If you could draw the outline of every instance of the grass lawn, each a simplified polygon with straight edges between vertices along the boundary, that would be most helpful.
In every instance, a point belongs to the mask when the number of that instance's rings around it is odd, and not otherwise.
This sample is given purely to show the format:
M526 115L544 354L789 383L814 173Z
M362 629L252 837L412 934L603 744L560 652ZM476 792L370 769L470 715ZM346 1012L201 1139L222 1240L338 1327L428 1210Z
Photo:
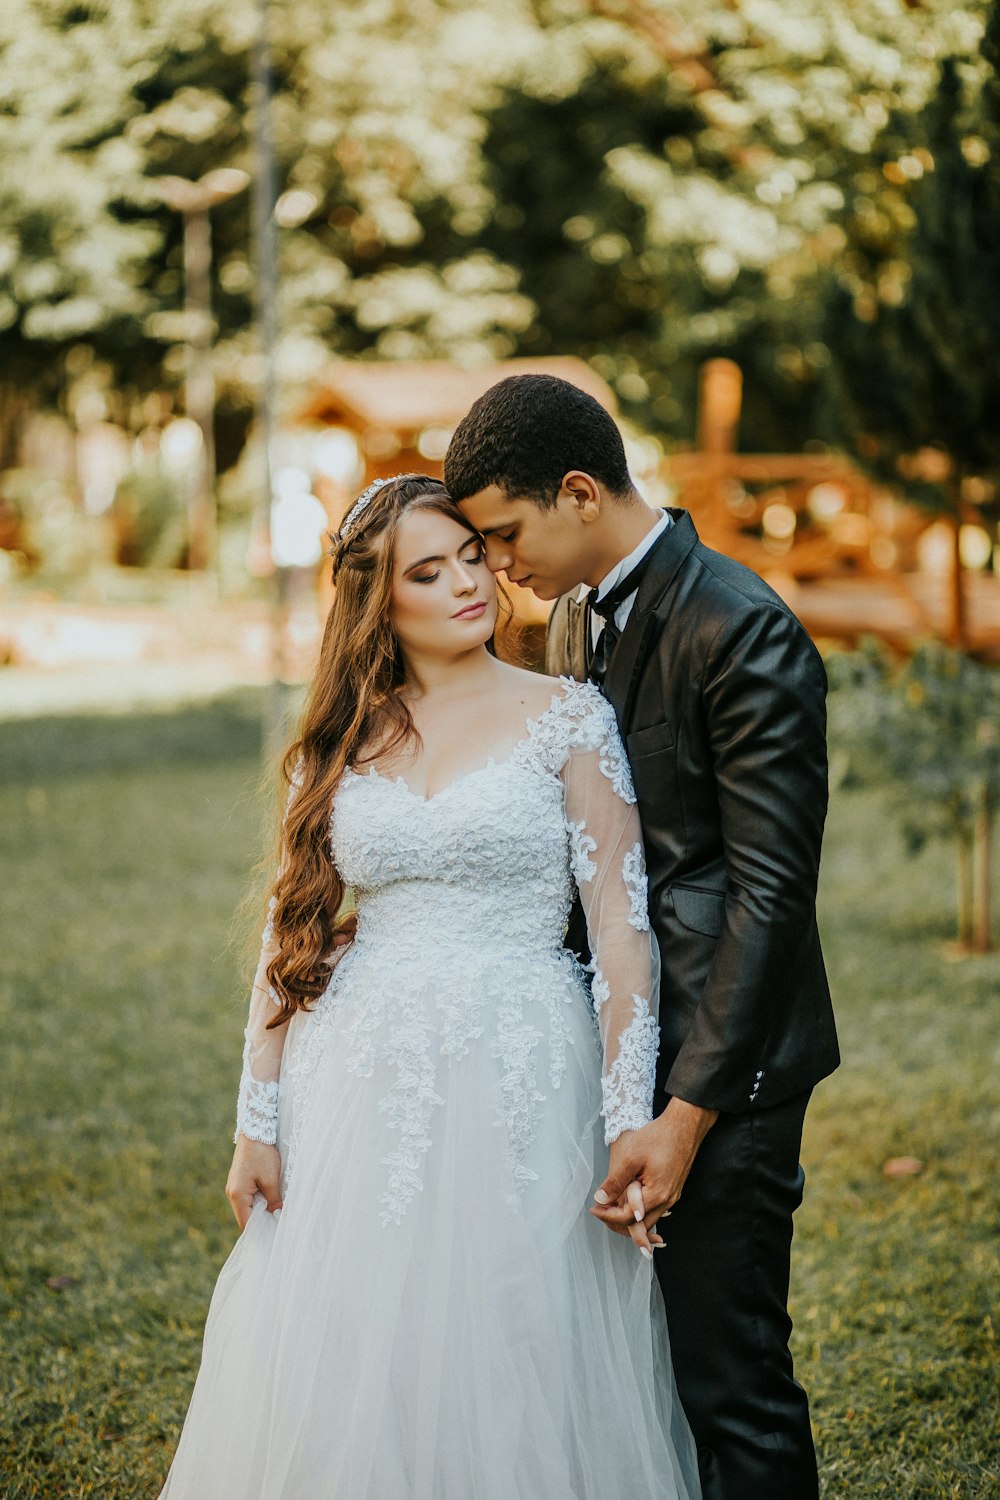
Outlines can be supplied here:
M245 1007L243 945L231 942L233 915L261 846L262 808L256 799L256 705L250 696L163 716L0 724L0 841L3 847L2 1088L0 1095L3 1359L0 1374L0 1500L156 1496L169 1461L196 1372L206 1301L236 1232L224 1195ZM799 1214L792 1294L798 1369L811 1394L826 1496L985 1497L1000 1493L993 1303L997 1281L995 1088L1000 957L950 963L941 952L951 926L951 868L947 850L907 860L876 796L854 793L835 798L825 861L822 918L846 1065L817 1091L806 1126L807 1201ZM927 1164L916 1177L887 1179L884 1160L909 1154Z

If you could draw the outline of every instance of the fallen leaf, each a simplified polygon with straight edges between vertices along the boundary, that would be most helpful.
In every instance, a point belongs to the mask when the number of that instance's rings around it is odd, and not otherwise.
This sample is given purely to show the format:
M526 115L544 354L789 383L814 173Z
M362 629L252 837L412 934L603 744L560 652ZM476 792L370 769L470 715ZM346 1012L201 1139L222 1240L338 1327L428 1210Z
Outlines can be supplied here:
M919 1175L924 1170L925 1164L922 1160L911 1156L889 1158L884 1164L883 1171L886 1177L895 1178Z

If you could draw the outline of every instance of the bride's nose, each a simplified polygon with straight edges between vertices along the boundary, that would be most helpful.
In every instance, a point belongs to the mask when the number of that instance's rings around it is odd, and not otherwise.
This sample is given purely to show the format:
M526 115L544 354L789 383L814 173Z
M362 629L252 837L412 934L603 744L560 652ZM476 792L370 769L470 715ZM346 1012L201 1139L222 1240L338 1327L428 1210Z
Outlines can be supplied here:
M464 563L458 561L455 565L455 569L453 577L453 590L456 595L466 594L475 591L476 581L474 574Z

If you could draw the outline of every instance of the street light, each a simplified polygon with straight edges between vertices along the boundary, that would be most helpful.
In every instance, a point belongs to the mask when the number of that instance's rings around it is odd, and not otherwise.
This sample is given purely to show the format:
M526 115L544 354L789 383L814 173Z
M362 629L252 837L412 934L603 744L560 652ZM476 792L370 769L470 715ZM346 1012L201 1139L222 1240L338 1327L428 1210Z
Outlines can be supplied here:
M155 187L166 206L182 215L185 300L185 404L188 417L198 425L202 439L197 481L189 505L189 568L205 570L212 565L216 531L214 425L215 386L211 355L215 328L212 312L211 285L211 240L210 209L244 191L250 183L250 174L234 167L212 170L196 181L170 175L155 179Z

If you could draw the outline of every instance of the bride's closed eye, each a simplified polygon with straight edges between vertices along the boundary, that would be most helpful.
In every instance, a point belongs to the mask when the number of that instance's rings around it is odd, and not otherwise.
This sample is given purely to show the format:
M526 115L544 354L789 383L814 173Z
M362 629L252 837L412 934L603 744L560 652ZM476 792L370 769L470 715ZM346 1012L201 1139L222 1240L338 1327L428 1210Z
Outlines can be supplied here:
M475 544L475 550L462 556L461 560L465 565L472 566L480 564L485 560L485 552L482 544ZM419 575L413 575L413 581L428 584L433 583L440 575L440 568L430 573Z

